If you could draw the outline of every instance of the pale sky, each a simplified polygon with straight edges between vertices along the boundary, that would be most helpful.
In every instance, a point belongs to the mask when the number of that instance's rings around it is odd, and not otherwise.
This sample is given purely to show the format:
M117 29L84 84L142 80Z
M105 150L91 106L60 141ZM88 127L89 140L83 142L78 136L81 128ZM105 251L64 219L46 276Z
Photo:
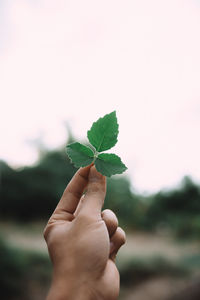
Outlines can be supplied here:
M119 154L128 168L127 174L131 177L134 187L140 191L156 191L161 188L172 187L178 183L184 175L191 175L196 181L200 182L200 68L200 1L196 0L156 0L122 0L101 1L91 0L36 0L5 0L0 3L0 158L15 166L33 163L37 158L37 154L30 142L42 135L46 145L51 148L63 145L67 139L64 123L68 121L76 138L84 140L92 122L116 109L119 123L119 142L112 152Z

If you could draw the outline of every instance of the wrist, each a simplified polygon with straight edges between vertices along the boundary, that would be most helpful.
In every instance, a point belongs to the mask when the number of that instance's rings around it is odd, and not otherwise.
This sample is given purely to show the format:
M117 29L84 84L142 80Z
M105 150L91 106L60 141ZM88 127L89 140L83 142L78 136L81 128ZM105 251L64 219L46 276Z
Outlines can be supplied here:
M49 293L47 297L47 300L90 300L98 299L92 294L89 283L85 280L80 280L77 275L77 277L70 276L70 278L62 277L64 278L58 278L54 275L53 278L51 286Z

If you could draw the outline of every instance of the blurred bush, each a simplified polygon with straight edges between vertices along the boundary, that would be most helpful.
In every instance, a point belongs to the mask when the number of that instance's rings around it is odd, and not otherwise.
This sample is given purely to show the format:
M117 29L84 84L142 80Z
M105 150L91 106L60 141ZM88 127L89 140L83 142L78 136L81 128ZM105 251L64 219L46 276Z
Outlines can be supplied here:
M1 170L0 205L0 213L2 217L12 217L13 219L28 220L42 218L48 218L53 211L67 184L70 180L76 170L69 161L64 151L53 151L44 153L37 164L31 167L26 167L16 170L11 168L2 161L0 165Z
M24 274L23 273L24 270L22 266L23 265L23 261L19 252L13 251L13 249L9 249L5 243L1 240L0 241L0 288L2 296L7 296L9 297L13 295L18 294L20 293L22 289L21 284L21 278Z
M0 162L1 177L0 196L0 212L1 218L10 218L22 221L29 221L49 217L55 208L66 186L73 176L77 169L71 164L65 152L65 149L54 151L50 151L43 154L36 165L15 170L10 167L4 162ZM124 177L117 177L108 180L107 197L106 195L105 207L108 207L114 210L118 215L121 222L122 223L132 227L138 218L137 207L139 203L136 197L131 192L131 187L128 178Z
M143 258L135 257L130 258L125 262L119 264L120 276L120 281L123 286L133 286L154 277L168 276L171 277L181 277L189 275L190 271L188 267L183 263L178 261L176 262L172 262L163 257L156 256L154 257Z
M42 287L47 289L50 283L51 267L49 259L46 255L29 251L24 251L24 250L11 247L0 238L0 282L1 300L24 299L28 300L30 294L28 290L34 287L39 286L42 282ZM29 299L32 299L31 294Z
M130 182L128 178L124 176L115 177L107 179L107 192L105 202L105 208L109 208L113 210L116 214L119 220L121 226L126 227L133 228L131 229L137 228L140 223L140 220L142 216L143 212L141 213L141 209L142 204L138 195L131 193L131 186Z
M160 226L165 227L176 233L180 237L192 237L199 238L200 234L200 186L196 185L187 175L182 181L180 187L173 190L167 191L162 191L152 196L149 200L148 208L146 212L144 226L145 228L154 229Z

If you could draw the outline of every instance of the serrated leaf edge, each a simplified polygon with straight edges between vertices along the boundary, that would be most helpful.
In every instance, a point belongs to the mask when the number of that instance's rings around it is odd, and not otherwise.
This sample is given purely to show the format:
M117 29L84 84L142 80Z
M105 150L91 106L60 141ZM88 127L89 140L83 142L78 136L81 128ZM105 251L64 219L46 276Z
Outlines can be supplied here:
M92 151L94 150L90 148L92 147L89 147L81 143L77 142L75 142L68 144L66 147L66 151L71 163L76 167L78 168L81 166L76 165L76 164L72 159L67 150L68 146L72 145L73 144L77 143L83 146L85 146L85 147L90 149L93 153L95 155L94 151ZM93 156L93 163L94 161L94 157L96 156ZM85 166L85 167L91 164L92 162L91 163ZM90 157L89 155L88 157Z
M107 114L102 117L100 117L97 121L93 122L92 126L91 127L87 132L87 137L90 143L95 149L98 153L101 153L106 150L101 151L100 151L93 145L92 144L89 139L88 134L88 132L90 132L94 124L95 124L108 115L112 115L110 114L115 113L116 122L117 124L117 128L116 141L114 145L107 149L106 151L112 148L116 145L118 141L119 127L119 126L116 114L116 110L112 111L112 112ZM103 136L101 143L99 147L100 149L103 140L104 138Z
M98 159L102 160L104 159L99 158L99 155L104 154L106 154L111 155L109 154L116 156L118 158L119 158L121 164L123 165L124 169L122 172L118 173L111 174L110 176L104 174L100 172L101 174L105 176L110 177L117 174L121 174L125 172L128 168L126 166L122 161L120 157L116 154L112 153L99 153L97 157ZM95 158L94 165L96 160ZM96 165L95 166L96 168Z

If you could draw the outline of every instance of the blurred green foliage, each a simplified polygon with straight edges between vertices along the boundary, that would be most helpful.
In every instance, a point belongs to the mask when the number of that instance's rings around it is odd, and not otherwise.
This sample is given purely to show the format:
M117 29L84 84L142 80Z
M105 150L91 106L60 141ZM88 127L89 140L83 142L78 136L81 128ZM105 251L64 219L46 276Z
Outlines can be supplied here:
M50 261L46 253L35 252L16 248L6 243L0 237L0 281L1 299L12 300L25 300L37 299L36 295L40 295L40 299L45 299L49 288L52 272ZM121 284L122 288L132 286L132 287L149 279L149 278L163 276L182 277L190 274L191 266L185 266L185 264L181 262L173 263L162 257L143 258L133 257L128 257L125 262L118 264L121 278Z
M183 178L181 185L177 188L173 190L167 191L161 191L155 195L151 196L145 216L145 220L144 225L145 228L154 229L159 226L161 227L170 229L173 233L173 231L180 237L192 237L199 238L200 230L200 186L194 183L188 176Z
M11 168L3 162L0 163L1 175L0 200L0 213L2 217L12 217L12 218L26 221L28 220L42 218L48 218L53 211L67 184L70 180L76 170L69 161L64 151L50 151L52 152L47 152L41 156L39 161L35 166L27 167L16 170Z
M21 277L23 276L23 271L24 271L22 267L21 255L17 251L13 251L13 249L8 248L6 244L1 239L0 241L0 282L1 292L3 296L8 296L8 297L13 295L16 293L20 293L21 289L20 285L21 281Z
M132 191L132 187L129 179L125 176L115 176L108 179L108 183L105 207L113 210L118 216L120 225L132 229L150 230L165 229L169 230L181 237L195 237L199 238L200 234L200 187L192 181L189 177L185 177L180 186L175 189L168 191L161 191L153 195L147 196L137 194ZM4 162L0 161L0 215L1 219L13 219L23 221L28 221L40 219L48 219L58 202L66 186L77 169L71 164L65 152L65 148L59 150L43 152L39 160L35 165L18 169L13 169Z
M51 273L51 265L48 257L41 253L37 253L20 249L14 248L9 245L0 237L0 283L1 299L29 299L29 291L28 291L31 286L41 285L41 281L44 288L45 287L48 288L50 283Z
M143 281L153 277L167 276L176 277L176 276L181 277L190 275L190 270L188 266L185 266L185 264L179 261L173 262L163 257L159 256L154 257L143 258L135 257L130 257L127 262L119 265L120 275L120 281L123 286L132 286L142 282Z

